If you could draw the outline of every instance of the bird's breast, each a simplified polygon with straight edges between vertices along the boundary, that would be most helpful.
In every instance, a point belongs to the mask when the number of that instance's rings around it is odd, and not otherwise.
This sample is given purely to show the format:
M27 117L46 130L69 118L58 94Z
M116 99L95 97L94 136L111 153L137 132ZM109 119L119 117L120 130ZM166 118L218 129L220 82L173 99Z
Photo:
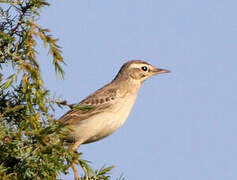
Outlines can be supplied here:
M107 132L106 132L108 135L112 133L122 126L128 117L131 111L136 99L136 95L130 96L132 95L128 94L124 97L120 97L122 98L118 99L116 103L114 103L111 109L110 114L110 118L108 118L106 122L104 122L107 127L105 128Z
M99 115L95 116L91 119L89 120L87 125L91 124L93 135L91 133L91 137L85 142L83 143L88 143L96 141L105 137L113 133L114 132L123 125L129 115L134 104L136 99L136 95L127 94L123 97L121 97L113 101L115 102L111 105L111 109Z

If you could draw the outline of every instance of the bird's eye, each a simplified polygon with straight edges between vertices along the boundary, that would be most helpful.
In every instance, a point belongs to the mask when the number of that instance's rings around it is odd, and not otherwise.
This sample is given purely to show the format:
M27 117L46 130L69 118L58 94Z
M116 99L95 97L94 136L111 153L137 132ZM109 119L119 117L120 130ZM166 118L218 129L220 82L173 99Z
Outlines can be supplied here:
M147 71L148 70L147 66L143 66L142 69L143 71Z

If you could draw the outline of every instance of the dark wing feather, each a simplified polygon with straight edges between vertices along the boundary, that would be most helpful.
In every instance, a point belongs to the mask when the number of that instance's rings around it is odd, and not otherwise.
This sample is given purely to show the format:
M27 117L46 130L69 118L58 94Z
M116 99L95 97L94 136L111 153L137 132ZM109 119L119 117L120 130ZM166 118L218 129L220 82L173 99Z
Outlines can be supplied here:
M117 94L117 90L115 89L107 89L106 91L106 85L105 87L96 91L96 92L89 96L78 104L81 107L85 106L89 107L91 106L92 108L79 109L75 108L69 111L61 117L58 121L64 124L75 124L79 123L84 120L89 118L90 117L107 110L111 105L111 100L112 102L115 98Z

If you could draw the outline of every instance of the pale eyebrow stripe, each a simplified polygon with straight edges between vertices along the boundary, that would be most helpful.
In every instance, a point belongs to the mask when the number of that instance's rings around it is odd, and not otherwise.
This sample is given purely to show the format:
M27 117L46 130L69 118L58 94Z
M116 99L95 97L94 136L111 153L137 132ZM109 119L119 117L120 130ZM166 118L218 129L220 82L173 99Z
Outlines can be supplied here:
M148 66L148 64L142 63L138 63L136 64L132 64L129 66L129 70L131 68L140 68L142 66L140 65Z

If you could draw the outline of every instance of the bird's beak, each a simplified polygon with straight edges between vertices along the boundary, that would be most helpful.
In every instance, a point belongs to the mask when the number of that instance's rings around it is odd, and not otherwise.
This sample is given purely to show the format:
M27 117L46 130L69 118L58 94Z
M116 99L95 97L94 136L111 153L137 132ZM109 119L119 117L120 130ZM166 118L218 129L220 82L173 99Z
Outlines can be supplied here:
M155 74L159 74L168 73L171 71L164 69L155 68L151 71Z

